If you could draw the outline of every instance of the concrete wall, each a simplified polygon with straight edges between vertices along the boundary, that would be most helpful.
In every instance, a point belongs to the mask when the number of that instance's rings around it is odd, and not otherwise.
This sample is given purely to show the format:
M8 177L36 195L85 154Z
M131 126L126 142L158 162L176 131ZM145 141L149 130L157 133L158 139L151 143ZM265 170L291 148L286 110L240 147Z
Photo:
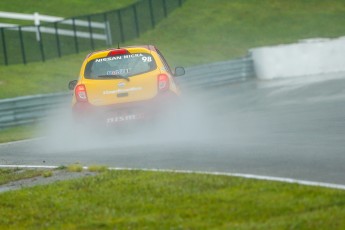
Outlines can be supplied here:
M289 77L294 77L327 73L345 71L345 37L334 39L317 39L301 40L300 43L275 46L254 48L250 50L254 63L254 68L259 79L269 79Z

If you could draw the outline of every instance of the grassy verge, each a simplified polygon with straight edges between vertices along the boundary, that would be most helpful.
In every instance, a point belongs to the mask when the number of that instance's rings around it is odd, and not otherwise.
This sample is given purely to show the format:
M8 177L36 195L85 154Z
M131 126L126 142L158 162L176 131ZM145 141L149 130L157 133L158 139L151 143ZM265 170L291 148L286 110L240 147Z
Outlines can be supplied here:
M345 229L345 200L344 191L280 183L219 176L188 174L179 174L137 171L109 171L95 176L77 180L60 182L46 186L39 186L0 194L0 228L8 227L24 229L24 228L93 229L101 228L108 229Z
M10 128L2 129L0 131L0 143L22 140L32 138L37 136L37 131L36 133L37 126L33 125L28 125L26 126L22 126Z
M0 185L8 183L14 181L36 177L42 175L42 171L40 170L30 170L12 169L1 169L0 167Z
M14 97L26 95L41 94L56 92L63 92L68 90L67 86L69 81L78 78L80 66L86 54L86 53L79 55L72 55L59 59L50 60L44 63L32 63L25 66L23 65L12 65L5 67L0 65L0 98Z
M192 65L230 59L243 56L247 54L248 49L260 46L274 45L286 43L294 43L301 39L317 37L336 37L345 35L345 29L342 25L345 21L345 6L341 0L333 0L329 1L315 0L307 1L293 0L287 1L265 0L257 1L229 0L187 0L181 9L174 11L170 17L159 24L155 30L150 31L132 43L147 42L155 44L162 48L173 63L187 66Z

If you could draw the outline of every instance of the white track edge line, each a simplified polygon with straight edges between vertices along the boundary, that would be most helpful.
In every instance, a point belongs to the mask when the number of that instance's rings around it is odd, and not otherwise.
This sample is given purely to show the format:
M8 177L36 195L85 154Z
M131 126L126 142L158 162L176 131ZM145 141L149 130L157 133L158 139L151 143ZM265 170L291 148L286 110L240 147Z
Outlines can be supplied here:
M303 185L318 187L322 187L336 189L345 190L345 185L339 184L327 183L311 181L303 180L288 178L280 177L266 176L250 174L237 173L217 172L202 171L182 170L159 169L139 168L130 168L112 167L108 167L109 170L124 170L133 171L137 170L141 171L162 172L180 173L193 174L217 175L220 176L230 176L243 178L261 180L272 181ZM0 165L0 168L32 168L55 169L61 166L46 165L48 166L40 165ZM83 169L88 169L88 166L83 166Z

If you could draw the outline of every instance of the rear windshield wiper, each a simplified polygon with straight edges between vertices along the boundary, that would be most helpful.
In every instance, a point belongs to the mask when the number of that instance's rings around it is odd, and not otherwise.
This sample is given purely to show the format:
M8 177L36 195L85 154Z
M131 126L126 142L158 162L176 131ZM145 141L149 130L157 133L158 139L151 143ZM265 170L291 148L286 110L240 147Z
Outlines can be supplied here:
M121 75L102 75L98 76L98 78L102 78L117 79L124 79L128 81L129 81L131 80L127 77L125 77Z

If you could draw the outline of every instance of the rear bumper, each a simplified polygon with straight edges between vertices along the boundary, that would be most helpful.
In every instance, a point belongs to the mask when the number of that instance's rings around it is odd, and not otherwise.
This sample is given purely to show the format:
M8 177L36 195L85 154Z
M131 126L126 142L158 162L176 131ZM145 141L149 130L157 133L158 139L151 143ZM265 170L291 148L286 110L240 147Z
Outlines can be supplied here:
M129 123L145 122L157 119L162 116L164 116L164 113L171 109L177 104L179 100L179 96L173 93L167 92L158 96L150 100L119 104L115 104L104 106L95 106L87 102L78 102L74 104L72 108L73 112L74 120L77 122L85 122L102 126L110 126L125 125Z

